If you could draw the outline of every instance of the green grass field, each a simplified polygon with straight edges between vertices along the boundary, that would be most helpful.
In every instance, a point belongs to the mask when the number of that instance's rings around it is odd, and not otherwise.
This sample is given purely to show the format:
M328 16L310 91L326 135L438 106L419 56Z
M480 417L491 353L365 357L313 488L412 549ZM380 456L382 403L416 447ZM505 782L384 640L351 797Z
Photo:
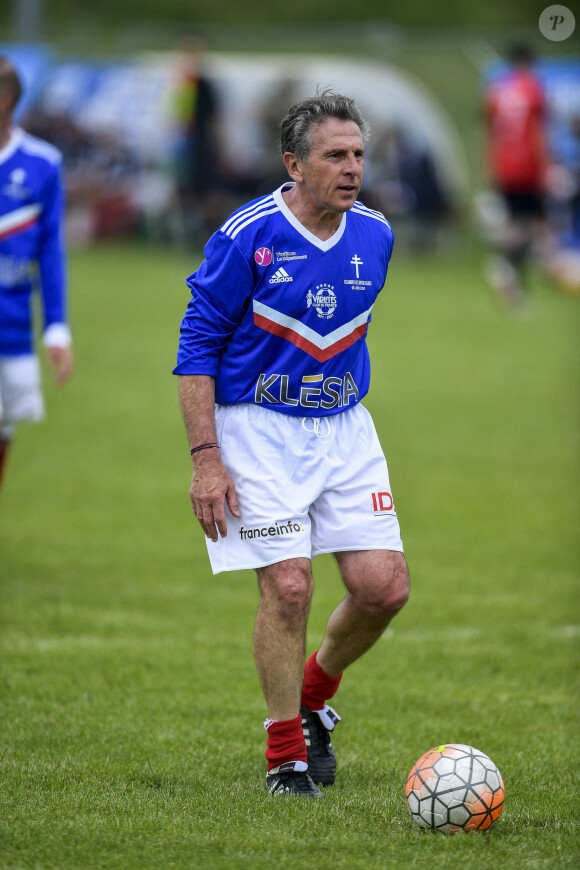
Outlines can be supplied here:
M483 283L477 251L414 260L396 255L370 331L375 373L368 401L387 454L412 577L412 599L384 638L347 673L335 703L344 718L333 741L339 758L338 782L322 801L274 800L263 792L265 711L250 650L258 590L251 571L211 576L202 539L190 512L188 451L171 370L187 291L183 278L197 265L196 258L154 247L111 245L73 252L70 267L77 364L76 377L62 390L46 385L49 419L40 426L21 426L0 500L1 653L0 662L1 723L0 867L27 870L210 868L374 870L378 868L551 868L580 866L579 814L578 569L578 328L580 300L557 292L538 274L533 277L531 306L521 317L497 308ZM441 742L466 742L492 756L507 786L504 814L489 833L449 837L422 832L411 823L404 801L405 776L419 755ZM315 561L316 588L307 646L315 650L342 587L330 556Z

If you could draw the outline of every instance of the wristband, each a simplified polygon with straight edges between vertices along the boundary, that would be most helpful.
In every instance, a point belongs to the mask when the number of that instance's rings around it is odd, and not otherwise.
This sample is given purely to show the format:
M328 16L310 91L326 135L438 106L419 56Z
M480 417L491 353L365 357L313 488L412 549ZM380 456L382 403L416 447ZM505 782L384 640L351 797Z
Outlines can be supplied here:
M190 455L192 455L197 452L203 450L213 448L218 448L219 450L219 444L215 443L211 443L209 444L201 445L191 449L190 451Z

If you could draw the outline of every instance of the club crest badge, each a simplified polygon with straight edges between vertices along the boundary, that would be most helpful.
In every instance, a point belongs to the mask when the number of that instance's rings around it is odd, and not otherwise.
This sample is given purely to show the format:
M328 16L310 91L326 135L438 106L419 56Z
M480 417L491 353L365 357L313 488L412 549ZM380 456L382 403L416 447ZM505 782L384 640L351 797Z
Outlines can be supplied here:
M332 317L337 307L337 299L332 285L326 284L320 284L315 289L314 293L309 290L307 296L307 308L314 307L319 317L327 319Z

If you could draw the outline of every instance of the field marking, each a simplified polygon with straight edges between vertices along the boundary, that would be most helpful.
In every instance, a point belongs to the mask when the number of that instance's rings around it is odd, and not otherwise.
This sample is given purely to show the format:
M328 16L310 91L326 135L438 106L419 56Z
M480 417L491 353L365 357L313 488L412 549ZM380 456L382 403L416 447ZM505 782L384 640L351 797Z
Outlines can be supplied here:
M555 637L564 638L562 639L575 638L580 636L580 625L570 625L551 629L549 633Z
M20 651L34 649L43 652L55 651L72 648L119 648L136 647L145 643L148 649L153 646L157 648L168 645L163 639L140 638L133 636L129 636L122 638L113 638L96 635L80 635L49 638L37 638L15 637L6 639L0 646L5 650Z
M488 630L484 628L473 626L466 626L443 629L421 629L401 630L390 628L383 635L382 639L413 642L439 642L451 640L468 641L483 635ZM542 626L534 628L535 634L563 640L576 638L580 636L580 625L570 625L566 626Z
M0 648L10 651L19 651L33 649L43 652L55 651L73 648L136 648L143 644L159 648L171 645L171 641L166 639L136 636L129 636L114 638L97 635L75 635L47 638L32 638L14 635L10 638L5 638L0 644ZM388 628L382 637L383 640L416 643L455 641L470 641L487 633L486 627L464 626L445 629L418 629L402 630ZM535 633L552 639L569 640L580 637L580 625L537 627Z
M457 627L459 628L441 629L425 629L399 630L390 628L384 633L383 638L389 640L393 639L421 643L433 641L439 642L443 640L471 640L476 637L481 636L483 629L478 627Z

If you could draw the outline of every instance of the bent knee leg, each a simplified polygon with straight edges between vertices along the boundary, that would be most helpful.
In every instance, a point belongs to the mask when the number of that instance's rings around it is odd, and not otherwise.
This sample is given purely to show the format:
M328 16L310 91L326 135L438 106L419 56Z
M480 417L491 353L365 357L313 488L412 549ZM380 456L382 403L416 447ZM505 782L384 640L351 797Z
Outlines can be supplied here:
M397 612L403 608L409 599L410 591L410 582L408 568L404 555L398 552L391 551L392 557L388 561L383 583L383 605L385 609L391 612Z
M262 602L267 607L274 608L278 615L287 621L302 620L305 614L309 612L313 586L312 574L309 561L305 559L297 559L278 563L258 570L257 574L261 592Z
M396 551L368 551L358 554L347 554L362 557L358 559L347 559L340 565L346 587L358 607L366 611L369 616L381 618L394 615L404 607L408 600L410 592L409 572L404 555Z

